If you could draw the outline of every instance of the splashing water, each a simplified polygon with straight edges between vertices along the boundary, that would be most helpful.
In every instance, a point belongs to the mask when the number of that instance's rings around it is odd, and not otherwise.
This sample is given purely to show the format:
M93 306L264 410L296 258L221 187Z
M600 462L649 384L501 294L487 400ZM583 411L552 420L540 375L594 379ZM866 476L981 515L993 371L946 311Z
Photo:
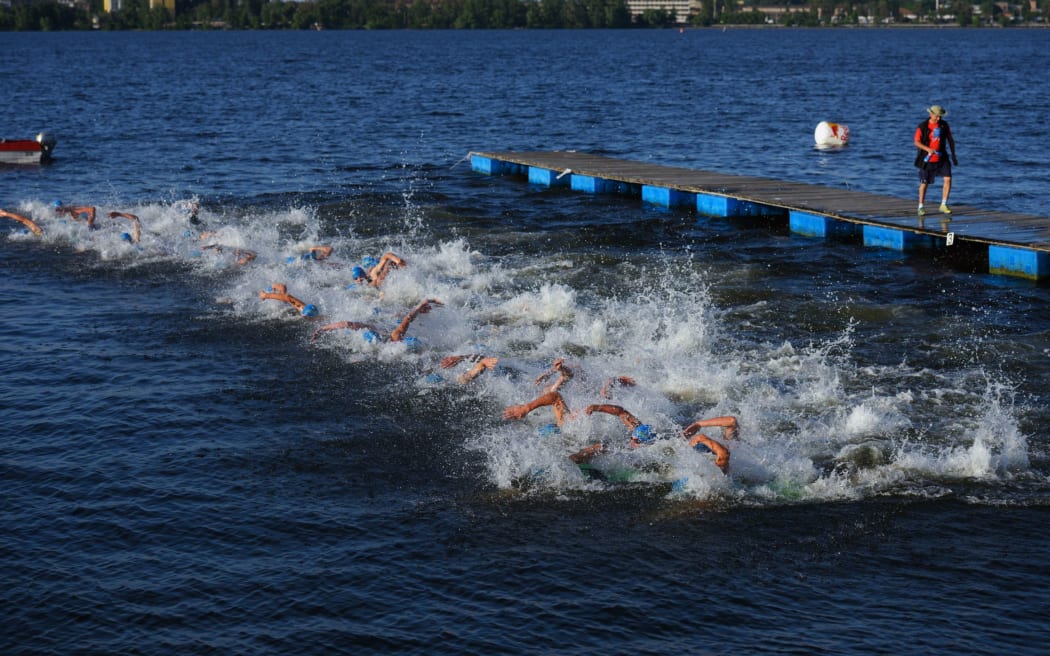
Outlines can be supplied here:
M733 329L732 320L711 298L711 275L688 253L666 251L640 265L628 258L598 264L584 253L491 254L462 236L436 240L411 190L404 195L404 218L388 231L363 230L373 219L358 210L204 208L192 224L184 201L117 208L140 216L144 232L138 244L120 238L126 226L108 218L109 207L100 207L96 229L56 215L43 203L26 203L20 209L43 225L46 246L93 254L102 262L132 268L159 261L178 262L200 279L213 281L218 309L240 322L288 321L302 324L302 345L365 367L375 363L421 373L404 376L394 387L404 398L439 392L471 398L480 417L470 417L463 445L482 457L489 486L548 492L592 492L623 484L664 486L671 497L719 499L729 503L770 503L855 498L892 492L928 493L970 483L999 484L1029 473L1028 447L1008 383L988 383L980 364L948 375L910 366L858 366L853 357L854 323L830 337L801 344L788 340L772 343ZM552 420L546 407L518 421L500 422L497 409L529 401L543 391L534 379L562 357L575 375L560 389L571 415L558 432L541 433ZM732 451L729 477L715 467L710 454L689 449L679 432L693 420L720 415L738 416L742 430L738 440L723 440ZM429 297L445 304L411 323L410 333L423 348L368 339L364 330L340 330L311 343L308 338L322 322L355 320L389 332L413 306ZM623 424L605 415L583 415L583 408L596 403L619 404L654 428L660 437L652 445L630 449ZM394 251L409 263L389 276L381 290L353 284L349 273L363 258ZM463 385L436 363L451 353L498 356L500 366ZM259 300L258 293L276 283L320 310L320 318L307 320L283 303ZM607 450L582 469L568 455L601 441ZM334 248L330 259L311 260L309 248L323 244ZM603 395L605 384L620 377L632 380ZM443 417L443 423L462 423L463 417Z

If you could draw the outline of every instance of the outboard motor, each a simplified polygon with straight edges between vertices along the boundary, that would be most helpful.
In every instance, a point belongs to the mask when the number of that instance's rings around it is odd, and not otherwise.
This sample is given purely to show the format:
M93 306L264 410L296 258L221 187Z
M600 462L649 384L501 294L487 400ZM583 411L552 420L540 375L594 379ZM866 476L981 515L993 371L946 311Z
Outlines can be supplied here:
M41 160L44 161L50 160L53 151L56 145L56 140L54 136L46 132L41 132L36 137L36 141L41 145Z

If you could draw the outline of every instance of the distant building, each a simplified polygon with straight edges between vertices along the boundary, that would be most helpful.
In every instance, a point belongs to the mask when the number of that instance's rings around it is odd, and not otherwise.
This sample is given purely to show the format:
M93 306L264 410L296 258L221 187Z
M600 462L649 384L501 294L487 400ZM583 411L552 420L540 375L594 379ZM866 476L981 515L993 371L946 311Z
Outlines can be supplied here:
M676 21L683 24L688 22L689 15L699 10L700 0L627 0L628 9L632 17L632 19L643 14L649 10L663 10L669 13L673 10L676 16Z
M103 0L103 8L105 12L110 13L119 11L125 8L125 0ZM150 0L149 5L150 9L161 7L168 9L173 16L175 12L175 0Z
M785 5L776 6L768 5L754 8L765 16L767 23L775 23L781 21L785 15L795 13L806 13L810 10L808 5L797 5L793 6ZM822 8L818 7L819 12Z

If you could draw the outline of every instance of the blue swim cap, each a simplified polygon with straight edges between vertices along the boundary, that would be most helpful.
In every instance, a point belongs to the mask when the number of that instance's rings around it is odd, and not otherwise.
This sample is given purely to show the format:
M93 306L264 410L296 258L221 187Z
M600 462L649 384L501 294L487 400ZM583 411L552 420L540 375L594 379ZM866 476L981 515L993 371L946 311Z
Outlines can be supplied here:
M316 260L316 253L313 251L309 251L300 256L300 259L305 260Z
M121 234L121 239L125 241L132 242L132 238L130 234L126 232L125 232Z
M429 373L425 378L426 382L431 383L436 383L443 382L444 378L440 375L436 373Z
M288 263L292 263L297 259L293 256L287 256L285 262Z
M711 449L705 444L701 442L697 442L693 448L697 451L703 453L712 453Z
M550 423L545 425L538 428L536 433L541 437L547 437L561 433L560 428L554 423Z
M62 202L60 200L56 199L53 202L53 206L56 208L58 208L62 206Z
M402 340L405 345L407 350L411 351L415 351L421 349L421 343L417 338L413 337L406 337Z
M377 258L370 256L364 256L362 259L362 264L366 267L370 268L375 266L380 262Z
M315 305L311 304L306 304L303 308L301 312L302 316L310 317L318 315L318 310Z
M685 490L689 480L688 477L674 480L672 484L672 492L681 492Z
M644 443L652 442L655 438L655 436L650 425L646 424L641 424L632 431L631 436L633 438L639 442Z
M362 334L363 339L368 342L373 343L380 341L380 336L375 332L371 330L365 330Z
M187 229L183 232L183 237L189 237L193 236L193 232L191 230Z
M357 280L358 279L367 278L367 272L363 268L359 266L355 266L352 270L352 274L353 279Z

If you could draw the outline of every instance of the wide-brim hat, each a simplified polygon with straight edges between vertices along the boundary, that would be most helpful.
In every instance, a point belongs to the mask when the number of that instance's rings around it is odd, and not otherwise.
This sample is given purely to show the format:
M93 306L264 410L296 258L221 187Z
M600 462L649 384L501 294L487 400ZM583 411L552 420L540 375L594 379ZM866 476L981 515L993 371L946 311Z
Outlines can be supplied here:
M942 106L938 105L932 105L927 110L930 114L934 114L940 116L944 116L947 112Z

